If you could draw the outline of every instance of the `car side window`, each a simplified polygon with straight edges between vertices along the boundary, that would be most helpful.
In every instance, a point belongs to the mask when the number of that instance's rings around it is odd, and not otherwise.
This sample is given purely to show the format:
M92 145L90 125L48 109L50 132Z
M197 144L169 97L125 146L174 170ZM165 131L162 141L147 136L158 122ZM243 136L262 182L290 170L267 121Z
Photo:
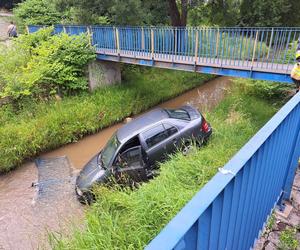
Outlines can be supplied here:
M162 124L159 125L154 127L143 133L143 137L145 138L145 141L148 147L150 148L159 143L167 138L167 133L166 135L165 130Z
M178 132L178 129L174 126L167 123L162 124L164 125L167 136L168 137L169 137Z

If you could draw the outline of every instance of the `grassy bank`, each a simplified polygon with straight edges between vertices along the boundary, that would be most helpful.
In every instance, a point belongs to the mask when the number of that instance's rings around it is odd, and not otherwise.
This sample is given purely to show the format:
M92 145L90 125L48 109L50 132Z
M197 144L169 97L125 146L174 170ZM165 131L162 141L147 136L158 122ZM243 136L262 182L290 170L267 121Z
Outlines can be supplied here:
M125 79L122 84L98 90L92 93L87 93L72 97L67 97L60 101L56 100L33 102L34 101L23 102L22 107L17 109L12 105L0 107L0 172L4 172L12 169L21 163L26 159L31 158L42 152L76 141L86 134L94 133L105 127L117 122L130 115L139 113L163 101L175 96L204 82L212 78L212 76L185 72L156 69L148 69L133 67L126 67L124 74Z
M200 149L194 149L192 153L187 156L178 153L165 163L161 165L161 174L156 178L148 183L144 184L137 190L121 190L101 187L97 190L98 200L88 211L86 217L86 229L82 232L76 230L71 238L67 239L54 240L54 248L59 249L142 249L184 205L217 171L219 167L224 165L244 144L278 109L280 105L273 102L266 95L257 97L255 93L259 90L259 86L236 84L236 89L212 112L207 115L207 120L212 124L214 133L208 145Z

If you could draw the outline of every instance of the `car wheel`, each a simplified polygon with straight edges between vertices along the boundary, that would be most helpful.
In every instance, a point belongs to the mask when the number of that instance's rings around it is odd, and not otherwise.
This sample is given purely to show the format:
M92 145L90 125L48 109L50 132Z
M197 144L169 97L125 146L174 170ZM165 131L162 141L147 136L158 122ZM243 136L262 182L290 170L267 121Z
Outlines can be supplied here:
M192 149L192 145L191 142L188 141L184 143L181 152L182 150L183 155L185 155L185 156L189 154L190 153Z
M205 139L202 137L196 141L196 145L199 147L200 147L204 145L205 145Z
M81 203L87 205L91 205L95 200L95 195L91 192L86 192L82 197L82 199L80 201Z

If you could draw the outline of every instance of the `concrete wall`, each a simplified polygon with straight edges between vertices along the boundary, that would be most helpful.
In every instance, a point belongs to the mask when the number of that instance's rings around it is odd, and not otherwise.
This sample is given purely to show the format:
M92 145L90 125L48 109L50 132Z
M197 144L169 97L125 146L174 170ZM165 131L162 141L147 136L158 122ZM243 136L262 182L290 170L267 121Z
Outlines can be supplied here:
M121 76L120 63L114 62L110 62L97 60L92 62L91 62L88 67L89 85L90 90L93 90L100 87L110 85L117 83L121 83Z

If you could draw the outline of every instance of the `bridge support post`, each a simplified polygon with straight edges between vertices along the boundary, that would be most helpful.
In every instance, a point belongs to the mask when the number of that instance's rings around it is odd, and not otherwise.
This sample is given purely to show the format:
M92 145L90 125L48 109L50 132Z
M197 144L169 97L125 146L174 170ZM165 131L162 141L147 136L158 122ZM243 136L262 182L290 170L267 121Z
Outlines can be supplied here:
M117 83L121 83L121 73L120 64L121 63L96 60L96 61L91 62L88 67L88 69L89 87L91 91L97 88L115 84Z

